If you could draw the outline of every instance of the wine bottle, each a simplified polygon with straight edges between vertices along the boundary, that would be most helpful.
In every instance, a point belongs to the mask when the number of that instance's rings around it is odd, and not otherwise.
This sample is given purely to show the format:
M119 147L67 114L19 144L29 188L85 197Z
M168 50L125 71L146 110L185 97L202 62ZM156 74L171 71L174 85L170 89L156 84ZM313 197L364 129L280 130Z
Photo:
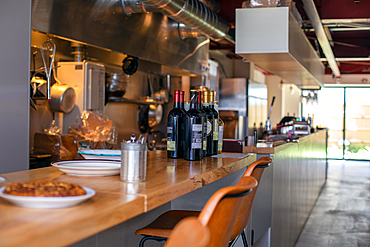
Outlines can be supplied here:
M199 102L198 95L199 97L197 90L190 90L190 108L187 112L185 116L185 130L184 132L185 140L184 159L194 161L202 159L203 155L203 151L202 147L203 141L203 118L201 114L198 109L198 100Z
M175 89L174 94L174 104L173 109L169 112L167 122L167 158L184 158L184 123L185 113L180 107L180 91Z
M213 131L213 152L212 152L214 155L218 153L218 139L219 129L218 112L215 110L214 105L214 93L212 90L209 94L209 107L212 111L214 116Z
M202 98L203 95L201 90L199 90L198 93L199 93L198 102L198 108L202 115L203 119L203 153L203 157L207 156L207 115L203 108L202 100L203 96Z
M209 107L209 92L207 91L203 91L203 108L206 113L207 117L207 156L211 156L213 153L213 144L214 146L213 139L213 129L214 117L213 112Z
M184 91L180 91L180 108L185 112L186 112L185 109L185 102L184 98L185 96L185 92Z
M223 135L224 125L224 121L221 119L218 108L218 103L216 100L214 106L216 111L218 112L219 116L219 127L218 144L218 154L221 154L223 145Z

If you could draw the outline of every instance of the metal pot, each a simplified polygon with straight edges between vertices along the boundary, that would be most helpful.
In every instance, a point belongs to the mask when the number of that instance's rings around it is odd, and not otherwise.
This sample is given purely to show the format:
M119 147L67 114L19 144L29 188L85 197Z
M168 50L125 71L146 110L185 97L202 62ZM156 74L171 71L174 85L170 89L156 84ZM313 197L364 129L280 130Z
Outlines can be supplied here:
M120 98L125 94L127 85L127 80L126 75L125 75L122 73L107 73L106 76L106 89L107 97L110 98L114 97L119 98Z
M152 128L160 123L162 119L163 113L163 109L162 105L157 105L151 104L150 106L149 104L148 117L148 123L150 128Z
M58 112L68 113L72 111L74 107L76 100L76 95L74 89L66 85L54 84L51 88L51 100L47 103L49 103L49 107L51 111Z
M150 104L151 105L147 105L141 106L139 113L139 126L141 133L146 133L150 131L150 130L161 122L163 114L163 107L162 105Z

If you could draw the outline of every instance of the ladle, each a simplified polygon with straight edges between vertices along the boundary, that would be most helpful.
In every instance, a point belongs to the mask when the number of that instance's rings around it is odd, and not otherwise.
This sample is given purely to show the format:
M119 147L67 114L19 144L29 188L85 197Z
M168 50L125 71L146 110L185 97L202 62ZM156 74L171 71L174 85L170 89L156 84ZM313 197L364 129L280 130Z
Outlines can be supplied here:
M50 86L50 82L51 72L53 67L53 63L55 55L56 49L56 45L50 40L52 39L47 39L41 46L40 44L40 49L43 61L45 67L45 71L47 79L47 100L50 101L51 99Z

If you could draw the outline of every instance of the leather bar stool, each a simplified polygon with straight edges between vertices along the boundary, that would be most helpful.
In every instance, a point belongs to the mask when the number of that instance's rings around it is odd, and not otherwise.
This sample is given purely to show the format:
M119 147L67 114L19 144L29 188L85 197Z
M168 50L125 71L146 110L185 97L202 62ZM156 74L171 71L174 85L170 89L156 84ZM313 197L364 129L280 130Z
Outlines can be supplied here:
M236 185L222 188L212 195L201 212L195 212L198 214L196 218L205 227L209 229L210 234L209 243L199 246L206 247L223 247L228 245L231 234L240 208L244 198L249 196L250 193L258 184L255 178L250 176L240 179ZM185 218L192 214L183 213L190 211L172 210L163 214L150 224L144 228L137 230L136 235L140 234L147 235L140 241L140 246L143 246L144 242L149 239L153 239L161 241L169 238L176 224Z
M204 246L208 244L210 240L210 231L208 227L203 225L196 217L187 217L182 220L175 226L168 239L164 247L200 247Z
M229 247L234 246L240 235L243 241L244 246L247 247L247 241L246 236L244 230L248 223L250 218L253 205L254 201L257 191L259 185L265 168L269 166L269 165L273 160L268 157L261 157L260 159L252 163L247 169L243 176L244 177L252 176L257 180L259 184L257 186L251 193L248 197L245 197L240 210L234 227L231 235Z
M171 210L164 213L151 223L145 227L136 231L135 235L144 235L144 236L140 244L141 247L145 241L151 239L159 241L165 241L168 237L174 226L181 220L186 217L193 216L198 217L200 211L176 210ZM243 209L239 211L238 217L230 239L230 244L233 245L236 241L241 233L244 245L247 246L246 236L245 235L244 230L249 220L252 208L252 205L254 201L256 191L257 187L254 191L254 195L249 195L246 197L242 206ZM267 167L272 161L272 159L268 157L263 157L256 161L251 164L243 175L244 178L247 174L256 176L260 180L262 176L265 167ZM256 170L256 173L252 174L254 170ZM254 169L256 168L261 168L263 169Z

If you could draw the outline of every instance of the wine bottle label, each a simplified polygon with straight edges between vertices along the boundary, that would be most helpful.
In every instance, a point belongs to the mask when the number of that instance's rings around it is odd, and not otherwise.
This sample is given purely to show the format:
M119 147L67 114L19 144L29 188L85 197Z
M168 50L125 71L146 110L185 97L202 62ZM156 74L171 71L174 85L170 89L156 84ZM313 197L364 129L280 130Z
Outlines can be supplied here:
M176 148L175 145L173 130L173 122L168 122L167 125L168 123L167 130L167 151L175 151Z
M223 132L224 126L219 126L219 137L218 141L221 142L223 141Z
M207 120L207 136L211 134L212 130L212 124L210 120Z
M202 128L203 128L202 124L193 124L192 127L192 141L191 148L194 149L202 149L202 143L203 139L202 132Z
M218 147L218 151L222 151L223 137L223 130L224 126L219 126L219 132Z
M167 141L167 151L175 151L175 141Z
M218 151L222 151L222 145L223 143L222 142L218 142Z
M214 119L214 124L213 139L214 141L218 140L218 131L219 127L218 123L218 119Z
M203 150L206 150L207 144L207 130L208 130L207 126L207 122L205 120L204 124L203 139Z

